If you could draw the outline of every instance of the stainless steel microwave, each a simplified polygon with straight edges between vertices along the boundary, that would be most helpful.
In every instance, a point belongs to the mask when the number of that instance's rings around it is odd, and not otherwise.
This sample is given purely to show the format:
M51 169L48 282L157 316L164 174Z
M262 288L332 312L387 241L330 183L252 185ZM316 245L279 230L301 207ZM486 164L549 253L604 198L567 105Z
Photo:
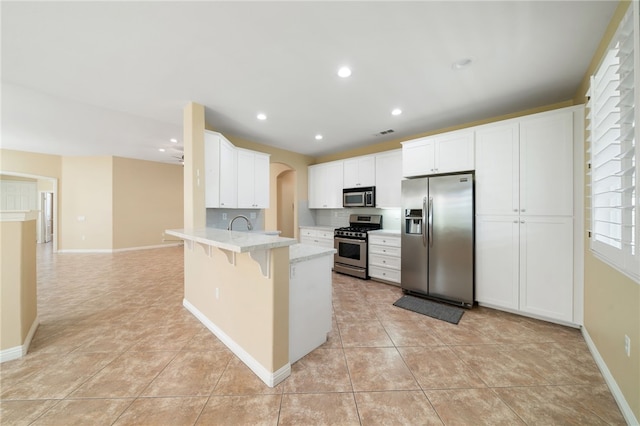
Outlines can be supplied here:
M361 187L357 188L347 188L343 189L343 207L375 207L375 187Z

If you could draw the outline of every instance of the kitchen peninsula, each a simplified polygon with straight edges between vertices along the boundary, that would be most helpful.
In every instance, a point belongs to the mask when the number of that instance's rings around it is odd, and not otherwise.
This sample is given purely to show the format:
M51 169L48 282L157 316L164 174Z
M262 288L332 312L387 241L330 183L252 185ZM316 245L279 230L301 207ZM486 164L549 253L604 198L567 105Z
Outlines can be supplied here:
M292 363L324 342L331 327L331 274L332 256L335 250L298 244L295 239L253 232L240 232L209 228L167 230L166 234L185 240L184 299L182 304L231 350L267 385L273 387L290 375Z

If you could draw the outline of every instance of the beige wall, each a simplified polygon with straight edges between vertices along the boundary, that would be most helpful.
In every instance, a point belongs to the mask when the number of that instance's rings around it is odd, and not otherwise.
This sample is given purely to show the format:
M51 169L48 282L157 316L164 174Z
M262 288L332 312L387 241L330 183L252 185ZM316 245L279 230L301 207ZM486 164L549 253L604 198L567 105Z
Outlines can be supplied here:
M206 226L206 214L204 184L204 142L205 114L203 106L195 103L190 103L184 108L183 115L184 127L183 131L184 151L184 228L197 228Z
M401 143L405 141L466 128L528 115L570 106L574 105L572 99L567 101L526 110L486 119L438 129L417 134L404 138L400 138L385 142L345 151L324 156L317 157L313 164L328 162L352 157L370 154L402 148Z
M60 178L62 169L62 158L61 156L0 149L0 172L6 172L19 173L45 177Z
M589 200L590 186L585 188L585 204L586 208L585 239L584 326L619 387L636 418L640 420L640 285L598 259L591 252L586 230L590 229ZM610 24L574 98L576 103L583 103L590 78L599 64L616 30L630 3L621 2ZM627 357L624 350L624 335L631 337L631 357ZM585 160L589 160L589 154L585 150ZM589 176L585 176L585 183L590 181Z
M113 157L113 249L118 249L159 245L163 244L164 230L174 228L182 228L184 220L183 199L183 166L177 165L130 159L117 157Z
M113 246L113 173L113 157L63 157L63 161L61 184L61 191L64 196L61 204L60 227L62 232L59 241L59 250L111 250Z
M0 350L10 349L24 344L29 331L37 317L36 282L36 220L23 221L0 222L0 260L1 264L0 275Z

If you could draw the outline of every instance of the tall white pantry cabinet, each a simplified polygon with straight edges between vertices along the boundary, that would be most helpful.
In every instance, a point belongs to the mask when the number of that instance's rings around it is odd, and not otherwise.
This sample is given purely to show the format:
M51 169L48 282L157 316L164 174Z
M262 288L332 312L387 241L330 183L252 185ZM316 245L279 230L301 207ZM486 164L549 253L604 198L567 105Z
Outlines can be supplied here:
M575 131L582 127L583 113L581 108L568 108L478 127L475 136L476 164L476 300L483 305L572 324L581 323L581 311L575 307L577 294L575 282L574 243L576 229L574 199L574 162L583 145Z

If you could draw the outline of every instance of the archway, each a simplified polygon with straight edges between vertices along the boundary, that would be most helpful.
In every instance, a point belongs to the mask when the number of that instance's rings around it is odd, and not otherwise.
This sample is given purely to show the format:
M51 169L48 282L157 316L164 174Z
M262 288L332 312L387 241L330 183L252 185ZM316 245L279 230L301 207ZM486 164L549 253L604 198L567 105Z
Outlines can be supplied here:
M297 218L297 194L296 171L287 164L279 163L271 163L270 171L271 175L270 202L270 207L265 213L265 229L275 229L280 230L283 237L296 238Z

